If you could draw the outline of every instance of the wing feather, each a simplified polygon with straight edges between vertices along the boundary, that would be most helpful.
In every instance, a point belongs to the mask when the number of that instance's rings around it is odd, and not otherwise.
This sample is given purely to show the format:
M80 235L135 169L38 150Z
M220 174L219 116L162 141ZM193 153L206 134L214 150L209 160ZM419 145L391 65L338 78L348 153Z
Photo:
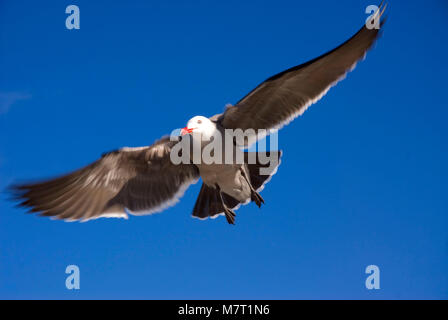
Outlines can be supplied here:
M309 106L322 98L330 88L345 77L365 55L381 34L379 29L369 29L364 25L353 37L335 49L328 52L317 58L298 66L289 69L271 77L259 85L234 106L228 106L223 114L211 117L225 128L248 130L246 129L264 130L267 135L270 130L279 129L303 113ZM381 20L385 7L382 3L373 18ZM249 145L262 137L258 134L250 137L245 144ZM380 26L385 22L382 20Z
M127 217L127 213L140 215L159 211L175 203L189 185L197 181L199 174L197 167L191 164L184 164L174 165L170 160L170 151L176 142L165 137L148 147L132 148L126 148L103 154L102 158L83 168L61 177L46 181L12 186L11 191L16 199L21 201L20 205L29 208L30 212L39 212L41 216L47 216L68 221L85 221L102 217Z

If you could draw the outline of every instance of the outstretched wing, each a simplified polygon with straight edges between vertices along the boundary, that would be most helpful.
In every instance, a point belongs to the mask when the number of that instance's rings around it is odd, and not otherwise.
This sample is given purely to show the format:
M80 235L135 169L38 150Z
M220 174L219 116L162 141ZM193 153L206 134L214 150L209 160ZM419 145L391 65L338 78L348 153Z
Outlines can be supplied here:
M326 94L328 90L344 77L350 71L354 68L357 62L363 58L379 36L379 29L369 29L364 25L353 37L335 49L313 60L285 71L273 76L262 83L241 100L234 106L229 106L223 114L215 116L211 119L220 122L224 128L245 130L249 129L260 130L278 129L300 115L312 104L316 102ZM386 8L381 5L379 9L372 18L379 22ZM247 144L254 143L259 136L249 137ZM379 25L383 25L383 20Z
M120 217L127 218L127 213L138 215L148 214L160 211L176 202L190 184L195 183L199 176L197 167L191 164L184 164L174 165L170 160L170 151L176 142L170 141L168 136L148 147L136 148L124 148L104 154L101 159L81 169L67 175L51 180L38 183L11 186L11 190L15 198L22 201L19 205L30 208L30 212L40 212L42 216L49 216L70 221L80 220L85 221L102 217Z

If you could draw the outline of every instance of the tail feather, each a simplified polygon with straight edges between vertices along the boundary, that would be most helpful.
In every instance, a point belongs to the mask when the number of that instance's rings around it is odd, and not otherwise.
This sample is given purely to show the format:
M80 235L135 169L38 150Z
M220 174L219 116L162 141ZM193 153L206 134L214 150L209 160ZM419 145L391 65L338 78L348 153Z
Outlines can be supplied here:
M204 188L204 183L201 188L197 199L193 210L193 216L195 216L202 219L207 217L209 215L205 213L209 210L209 198L207 194L207 190L208 189Z
M203 183L195 205L193 211L193 216L198 218L203 219L210 217L212 218L224 213L224 209L220 201L219 196L217 190L204 184ZM233 209L239 205L239 201L228 195L222 192L224 202L229 209Z

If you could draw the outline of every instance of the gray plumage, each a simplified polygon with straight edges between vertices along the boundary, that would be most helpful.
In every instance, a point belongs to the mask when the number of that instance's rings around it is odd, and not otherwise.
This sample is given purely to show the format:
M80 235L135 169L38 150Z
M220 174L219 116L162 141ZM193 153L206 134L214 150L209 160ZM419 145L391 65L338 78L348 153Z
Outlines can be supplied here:
M85 221L101 217L127 217L127 212L137 215L157 212L174 203L187 187L198 180L199 174L197 166L184 164L176 165L172 164L169 157L172 146L176 144L167 137L158 141L149 147L135 148L125 148L104 154L99 160L66 176L43 182L11 186L12 192L16 199L25 199L19 204L31 208L30 212L40 212L42 216L47 216L70 221L78 220Z
M298 66L293 67L269 78L259 85L235 105L227 107L225 113L213 116L223 127L231 129L253 129L257 130L264 129L280 129L280 128L305 112L308 107L322 98L332 86L344 78L349 71L353 70L359 60L363 59L368 50L373 46L380 33L380 29L369 29L364 25L354 36L338 47L310 61ZM377 19L380 19L386 7L381 4L377 13ZM256 141L255 136L250 142ZM384 19L379 25L384 25Z
M136 215L147 214L160 211L176 202L190 184L195 183L200 177L204 180L192 215L202 219L223 214L229 223L234 223L235 217L233 210L243 203L254 201L259 207L264 201L258 193L276 171L278 163L271 172L260 176L259 169L264 166L258 161L254 163L218 165L173 164L170 160L170 153L176 142L165 137L148 147L136 148L125 148L104 154L99 160L81 169L67 175L48 181L11 186L11 191L15 199L21 201L20 205L29 208L31 212L38 212L42 215L70 221L78 220L85 221L102 217L127 217L128 213ZM358 61L362 59L378 38L380 33L379 29L369 29L364 25L353 37L335 49L308 62L289 69L271 77L258 86L236 104L227 108L224 113L216 115L207 120L216 129L256 129L278 129L301 114L312 104L319 100L334 85L353 69ZM256 134L240 146L245 147L261 137ZM380 20L386 7L381 4L375 18ZM281 152L276 152L274 158L280 160Z

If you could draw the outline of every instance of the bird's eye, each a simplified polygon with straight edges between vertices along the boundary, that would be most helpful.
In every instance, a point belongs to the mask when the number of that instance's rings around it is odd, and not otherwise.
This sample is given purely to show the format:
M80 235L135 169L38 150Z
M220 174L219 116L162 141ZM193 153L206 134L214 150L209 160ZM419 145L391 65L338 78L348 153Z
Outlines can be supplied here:
M197 120L197 123L200 124L203 122L201 120Z

